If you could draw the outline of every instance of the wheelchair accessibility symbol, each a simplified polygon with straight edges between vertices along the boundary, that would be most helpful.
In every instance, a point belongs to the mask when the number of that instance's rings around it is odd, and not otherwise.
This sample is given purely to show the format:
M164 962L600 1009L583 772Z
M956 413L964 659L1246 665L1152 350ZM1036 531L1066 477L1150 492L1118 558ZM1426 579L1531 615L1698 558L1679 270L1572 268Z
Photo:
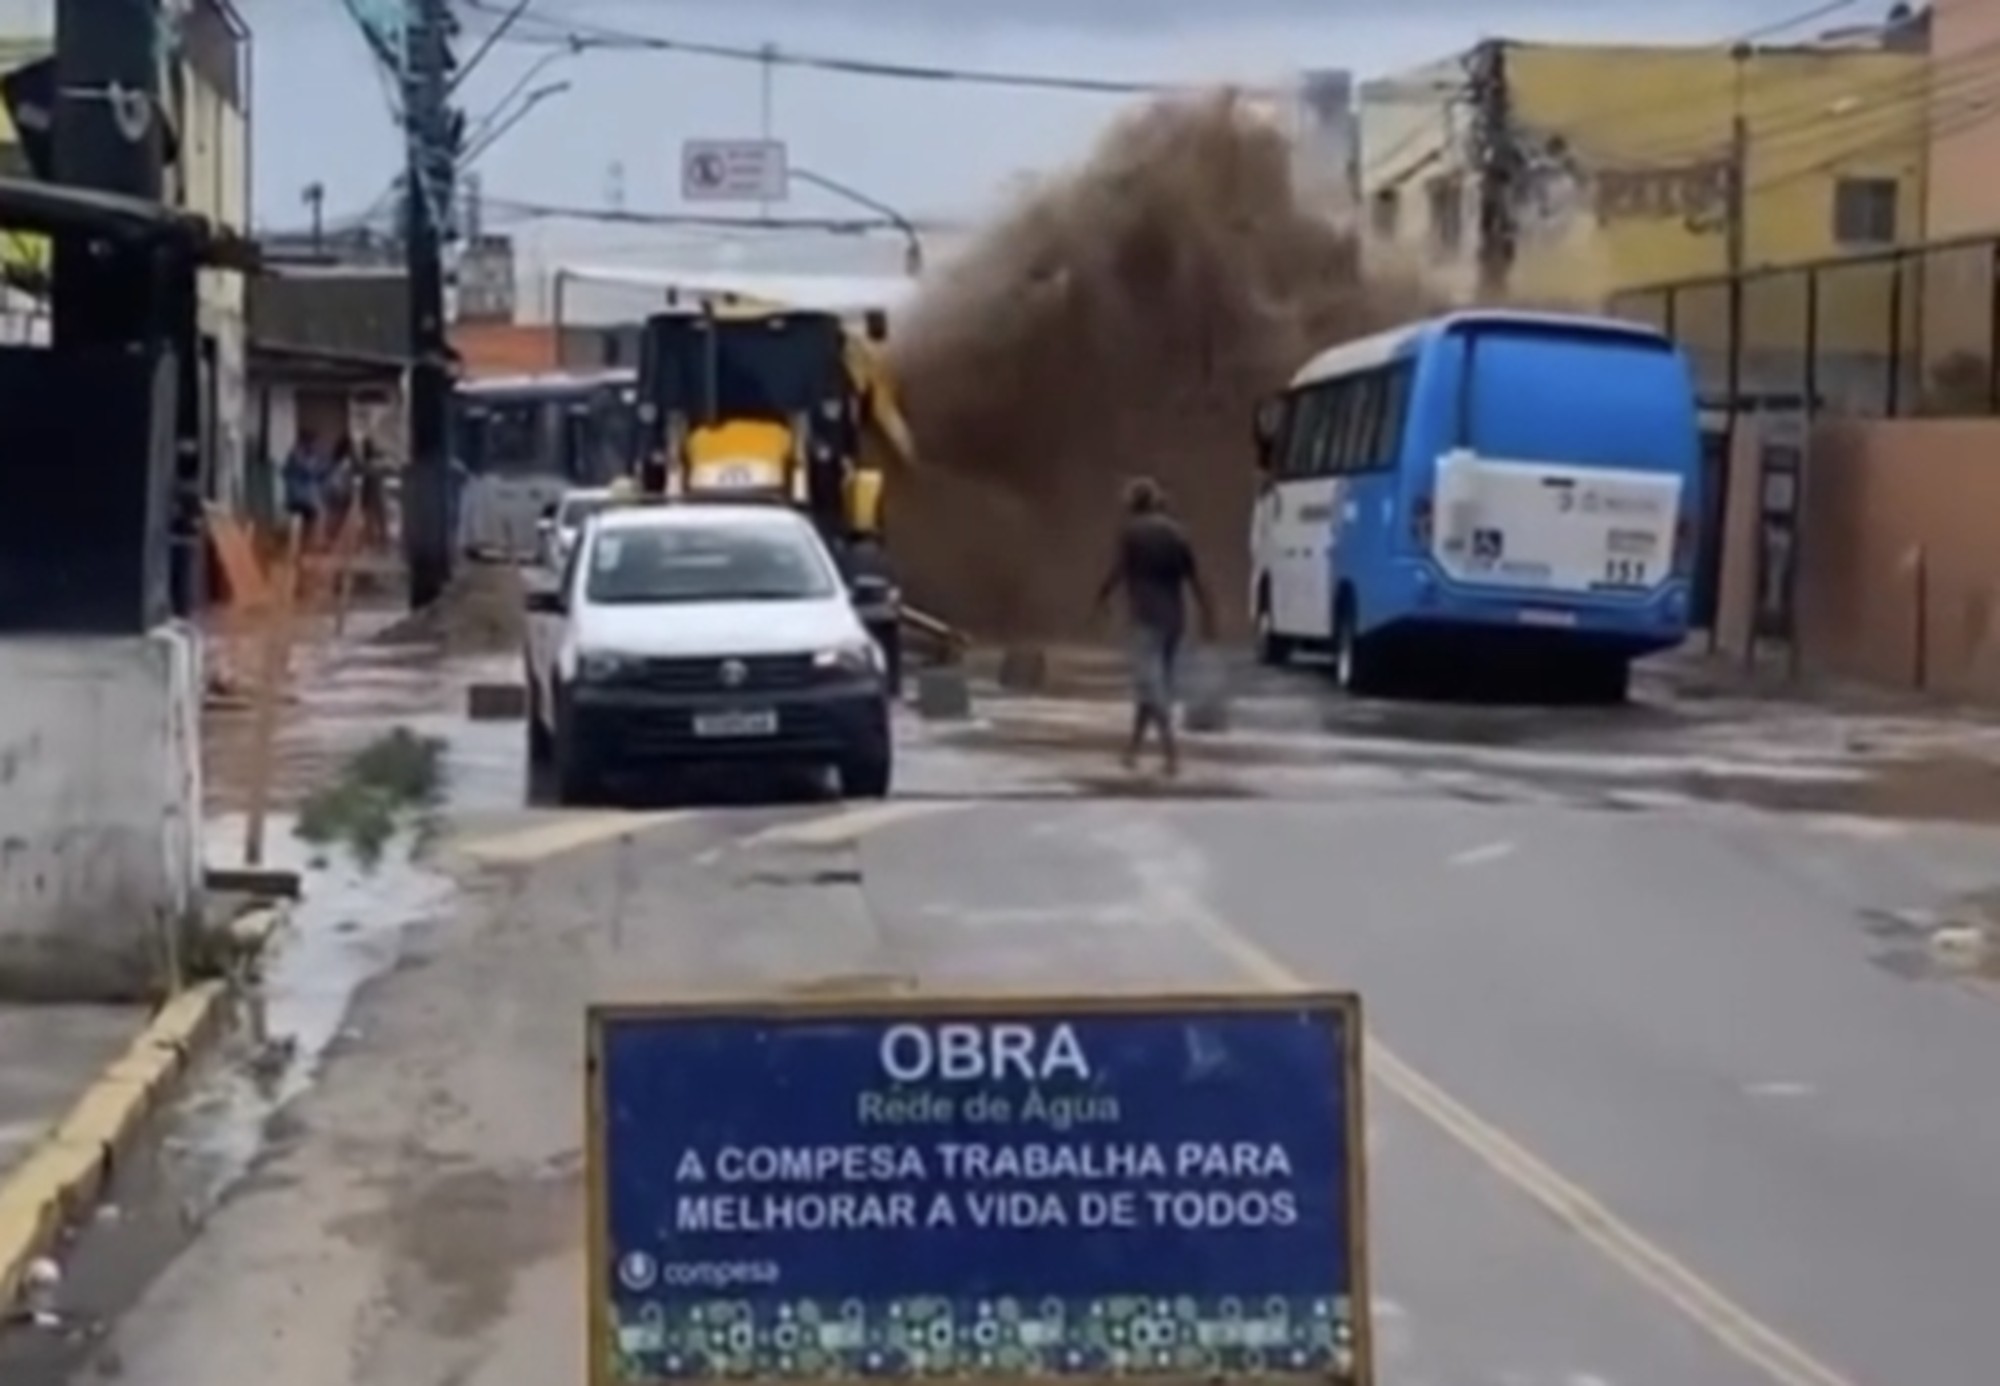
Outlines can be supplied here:
M703 151L690 155L688 170L688 180L693 186L704 191L719 191L728 183L728 173L726 161L719 153Z

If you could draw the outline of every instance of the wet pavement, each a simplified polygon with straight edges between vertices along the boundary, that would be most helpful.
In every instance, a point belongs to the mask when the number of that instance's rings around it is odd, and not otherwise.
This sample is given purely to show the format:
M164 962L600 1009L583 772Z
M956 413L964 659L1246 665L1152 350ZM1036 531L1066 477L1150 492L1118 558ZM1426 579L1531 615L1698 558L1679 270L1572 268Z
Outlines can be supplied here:
M204 1386L220 1371L311 1386L527 1386L581 1378L580 1014L588 1000L910 982L933 989L1357 986L1368 1000L1378 1039L1370 1133L1382 1380L1401 1386L1975 1385L2000 1356L2000 1001L1988 938L2000 896L2000 727L1898 704L1811 705L1648 683L1637 707L1605 710L1370 704L1337 699L1312 673L1236 672L1230 731L1194 739L1181 782L1117 771L1115 682L1090 666L1036 697L982 695L973 723L904 725L899 804L569 813L527 802L520 726L463 720L464 688L514 664L370 650L320 680L285 732L286 802L391 723L445 738L451 794L434 847L415 861L401 840L373 870L270 834L308 873L307 898L267 961L260 1006L163 1127L158 1159L127 1173L118 1208L72 1251L65 1330L0 1336L0 1380L46 1386L118 1374L156 1386Z

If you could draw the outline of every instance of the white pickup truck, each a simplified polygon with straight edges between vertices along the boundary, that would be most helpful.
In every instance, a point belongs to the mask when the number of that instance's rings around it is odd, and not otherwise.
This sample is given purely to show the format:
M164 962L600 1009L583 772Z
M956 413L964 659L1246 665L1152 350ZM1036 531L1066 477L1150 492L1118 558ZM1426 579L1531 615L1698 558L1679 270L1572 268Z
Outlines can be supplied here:
M894 765L884 654L865 629L835 561L807 518L784 506L703 504L638 504L604 509L587 520L554 582L531 585L527 598L528 743L531 761L552 771L557 799L563 803L590 802L620 780L642 780L691 764L725 763L833 768L847 796L882 797L889 793Z

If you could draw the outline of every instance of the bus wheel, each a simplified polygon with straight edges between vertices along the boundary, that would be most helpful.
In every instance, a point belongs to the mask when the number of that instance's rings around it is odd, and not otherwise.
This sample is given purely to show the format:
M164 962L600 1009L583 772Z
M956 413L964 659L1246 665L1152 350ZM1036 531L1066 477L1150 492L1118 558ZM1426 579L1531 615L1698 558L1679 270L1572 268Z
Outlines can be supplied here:
M1281 667L1290 661L1293 651L1291 642L1276 632L1272 614L1268 582L1260 584L1255 619L1256 656L1260 664L1271 667Z
M1622 656L1593 654L1585 657L1580 661L1574 677L1574 687L1583 702L1600 705L1621 705L1628 701L1630 693L1631 662Z
M1381 682L1380 659L1374 644L1359 635L1352 597L1344 593L1337 602L1333 622L1333 675L1338 688L1350 694L1363 695L1376 691Z

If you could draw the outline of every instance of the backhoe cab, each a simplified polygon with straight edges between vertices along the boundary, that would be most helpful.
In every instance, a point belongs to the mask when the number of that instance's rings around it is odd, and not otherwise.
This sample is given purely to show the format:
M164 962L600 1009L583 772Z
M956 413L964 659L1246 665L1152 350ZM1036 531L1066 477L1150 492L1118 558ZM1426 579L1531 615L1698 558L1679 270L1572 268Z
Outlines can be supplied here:
M639 369L640 487L647 495L675 501L769 501L805 512L844 566L856 606L890 662L893 680L900 679L901 597L885 548L884 513L886 467L910 460L910 439L871 344L833 312L710 303L697 310L668 311L648 318L642 338Z

